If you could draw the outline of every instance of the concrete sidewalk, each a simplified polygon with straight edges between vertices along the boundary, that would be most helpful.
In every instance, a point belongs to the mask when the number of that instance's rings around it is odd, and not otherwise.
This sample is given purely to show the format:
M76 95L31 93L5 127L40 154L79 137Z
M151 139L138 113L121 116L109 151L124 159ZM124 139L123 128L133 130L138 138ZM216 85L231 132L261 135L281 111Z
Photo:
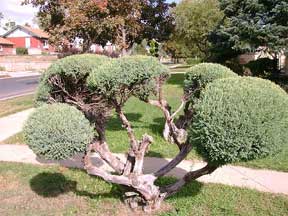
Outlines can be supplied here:
M288 194L288 173L268 170L257 170L235 166L224 166L224 167L217 169L213 174L202 177L198 179L203 182L217 183L253 189L265 192ZM36 155L25 145L0 145L0 161L13 162L28 163L40 165L59 164L68 167L73 167L82 168L82 164L81 162L82 156L78 155L70 160L62 161L58 162L54 161L44 161L36 157ZM21 131L24 123L29 115L34 109L29 109L0 119L0 142ZM204 162L194 161L183 161L174 169L168 175L180 178L184 176L188 172L204 166ZM151 173L155 171L171 160L172 159L146 157L145 162L144 173ZM106 164L95 154L93 160L94 164L107 170L111 171L111 168ZM121 154L116 155L124 161L125 161L125 155Z
M23 131L22 130L23 125L26 120L31 112L33 111L33 108L24 111L1 118L0 119L0 142L19 132Z
M253 189L264 192L277 193L288 195L288 173L265 170L257 170L235 166L223 166L215 171L213 174L201 177L199 181L206 183L218 183L228 185ZM38 158L36 156L26 145L0 145L0 161L28 163L40 165L48 165L59 164L68 167L72 167L83 168L81 160L82 160L82 155L76 156L70 160L60 161L61 162L51 161L45 161ZM188 172L204 166L203 162L183 161L167 175L181 178ZM144 164L144 173L151 173L157 170L172 159L146 157ZM93 161L94 165L105 169L111 172L111 168L100 159L96 153L93 157ZM125 154L116 154L119 158L125 161Z

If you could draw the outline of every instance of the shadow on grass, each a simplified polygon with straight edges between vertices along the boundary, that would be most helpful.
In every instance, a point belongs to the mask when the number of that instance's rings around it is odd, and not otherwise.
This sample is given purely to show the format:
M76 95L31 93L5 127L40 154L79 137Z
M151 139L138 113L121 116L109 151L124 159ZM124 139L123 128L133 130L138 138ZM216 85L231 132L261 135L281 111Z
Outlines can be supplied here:
M33 177L30 181L30 188L37 194L44 197L58 197L59 195L71 192L78 196L83 196L88 197L91 199L97 199L102 197L104 198L121 197L121 190L119 185L112 185L112 187L109 193L96 193L98 194L91 193L87 191L78 190L77 187L77 183L76 181L72 181L66 178L63 174L59 173L43 172Z
M57 197L63 194L71 192L78 196L82 196L87 197L91 199L106 198L119 198L123 197L124 191L127 191L128 189L119 185L113 184L110 192L106 193L91 193L88 191L77 190L77 181L72 181L68 179L61 173L43 172L33 177L30 181L30 186L33 191L40 196L49 198L53 197ZM201 190L204 184L194 181L184 187L177 193L169 199L172 200L182 197L187 197L196 196ZM154 183L159 186L163 186L171 184L177 181L177 179L172 177L161 177Z
M172 74L170 78L167 82L167 84L174 85L184 86L183 85L183 83L185 74Z
M122 124L119 118L117 117L119 116L114 116L110 118L107 125L107 130L114 131L124 130L123 129L121 125L122 125ZM128 120L132 122L132 123L135 122L140 122L140 118L142 117L142 114L138 113L125 113L126 116Z

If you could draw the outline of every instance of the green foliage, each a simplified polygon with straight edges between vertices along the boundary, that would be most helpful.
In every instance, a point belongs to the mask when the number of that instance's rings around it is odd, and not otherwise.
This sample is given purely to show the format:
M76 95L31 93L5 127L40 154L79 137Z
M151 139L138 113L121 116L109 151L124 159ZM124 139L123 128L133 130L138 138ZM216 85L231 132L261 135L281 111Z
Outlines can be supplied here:
M19 55L28 55L28 49L27 48L17 47L16 50L16 54Z
M187 57L186 62L188 65L193 65L200 64L201 63L201 59L197 58L188 58Z
M157 59L152 57L146 56L129 56L117 59L114 59L98 68L91 73L87 80L88 85L92 90L97 92L110 100L116 100L119 104L123 105L132 94L142 100L146 100L150 94L154 92L156 88L156 78L161 78L165 79L168 78L168 68L160 63Z
M189 140L191 144L196 146L197 151L210 163L217 165L221 165L241 161L246 161L264 157L275 153L287 144L288 135L287 131L288 127L288 97L285 91L278 86L269 81L258 78L244 77L220 79L209 84L201 94L201 98L194 107L196 114L194 117L193 122L188 131Z
M177 38L181 38L184 42L186 46L193 50L193 57L207 58L209 55L210 44L208 40L208 34L217 26L219 22L223 17L223 12L220 11L219 4L218 0L196 0L198 1L190 0L182 0L176 7L173 11L175 16L176 29L175 32Z
M89 122L80 111L73 107L65 104L54 104L50 105L44 105L36 109L29 117L24 127L24 134L26 142L35 154L46 159L60 160L69 158L77 153L83 152L86 150L86 146L92 141L94 133L92 128Z
M5 67L0 65L0 71L5 71L7 69Z
M148 44L147 40L145 39L143 39L140 44L134 43L131 50L131 55L147 55L148 53L146 49L146 48Z
M253 76L255 76L265 78L271 78L271 76L278 65L278 63L277 59L261 58L253 61L251 61L244 66L250 69Z
M173 14L169 13L171 12L169 11L177 5L174 3L170 3L165 0L148 0L146 1L142 1L141 16L142 30L140 36L139 34L140 39L143 38L150 40L154 39L159 42L163 42L168 40L170 36L174 31L175 26L174 23L174 18Z
M64 82L65 87L68 92L73 90L80 86L80 89L78 91L85 88L86 84L86 80L87 76L91 73L93 69L98 67L105 62L109 60L108 57L91 54L83 54L79 55L75 55L64 58L57 61L50 66L45 73L42 74L41 80L36 93L36 103L39 104L46 103L50 95L54 89L54 87L49 81L50 78L54 76L59 76Z
M198 98L199 98L200 94L206 86L208 84L213 81L217 79L232 77L236 77L237 75L232 71L228 68L219 64L209 63L202 63L189 68L185 76L184 85L184 91L186 95L191 95L191 100Z
M209 41L213 43L215 54L219 60L227 59L231 58L231 54L236 55L240 53L253 52L261 48L265 51L269 50L270 53L277 52L287 49L288 15L288 4L287 0L258 0L252 1L230 0L221 0L220 5L221 9L225 15L225 18L212 33Z
M151 40L149 44L150 48L149 51L150 55L155 56L153 57L157 57L159 56L158 51L159 53L159 43L158 45L157 41L153 40Z
M192 56L193 56L195 49L191 49L191 47L188 47L183 40L178 38L174 35L171 38L163 44L163 50L173 58L176 64L179 58L186 58Z

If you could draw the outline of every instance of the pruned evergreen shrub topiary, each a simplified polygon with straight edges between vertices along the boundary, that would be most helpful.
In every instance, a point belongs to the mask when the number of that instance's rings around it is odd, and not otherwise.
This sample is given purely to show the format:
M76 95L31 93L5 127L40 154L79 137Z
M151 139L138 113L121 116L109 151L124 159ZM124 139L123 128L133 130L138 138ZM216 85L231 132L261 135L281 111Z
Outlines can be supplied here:
M275 152L280 149L282 145L287 144L288 132L287 134L288 124L288 97L285 91L273 83L269 81L257 78L230 78L217 80L209 84L201 94L200 101L194 106L196 114L193 119L193 125L188 129L189 140L192 145L196 145L198 152L203 155L210 164L221 165L234 162L250 160L264 157Z
M112 98L116 99L118 96L118 103L122 104L132 95L136 96L142 100L147 100L148 96L152 93L156 91L156 78L166 80L169 76L168 72L168 68L163 65L155 58L147 56L129 56L121 58L112 60L108 63L104 64L93 71L88 78L87 82L90 88L98 92L108 98Z
M54 104L50 105L44 105L38 108L31 114L24 127L24 135L27 143L34 153L45 159L52 160L56 160L67 159L79 152L85 152L87 146L92 140L94 136L94 132L89 122L82 113L73 107L65 104Z
M192 68L186 77L185 84L186 95L183 95L181 105L174 113L164 97L163 86L169 75L168 69L155 58L146 56L136 56L113 59L92 55L76 55L59 60L51 66L42 78L41 84L38 90L38 101L49 103L38 108L29 118L24 129L25 138L33 151L38 155L47 159L66 159L80 152L84 153L83 167L89 175L97 176L108 182L125 186L125 202L133 208L140 206L146 211L151 211L159 208L162 201L177 192L186 184L204 175L212 173L221 165L232 162L263 157L276 151L287 140L288 114L287 108L288 102L286 93L279 87L268 81L252 78L241 78L228 69L220 65L210 64L202 64ZM179 150L177 156L159 169L152 173L144 173L144 157L153 141L152 137L147 134L143 134L142 138L136 135L123 107L128 99L133 96L160 109L165 119L165 130ZM158 178L168 173L184 160L194 145L208 162L205 166L187 173L180 179L173 184L158 187L155 182ZM110 151L106 131L107 121L113 109L120 120L119 124L126 129L129 142L129 148L124 159L118 157ZM184 115L185 124L189 127L187 141L187 128L179 127L173 121L185 104ZM110 166L112 173L93 163L92 156L95 151L99 156L98 160ZM191 111L186 113L187 104Z
M233 77L239 76L228 68L222 65L213 63L202 63L192 67L188 69L185 75L184 84L184 103L185 101L184 115L182 115L177 119L176 124L178 128L181 128L186 130L188 126L191 122L194 114L194 110L193 106L199 98L201 93L205 88L208 84L218 79ZM171 139L168 136L166 139L167 140Z
M187 94L192 95L192 99L199 98L201 92L205 87L207 84L217 79L232 77L234 77L238 76L238 75L228 68L222 65L213 63L201 63L190 68L185 75L184 86L184 92Z
M48 68L46 72L42 75L38 89L36 95L36 103L39 104L45 103L49 100L49 96L53 96L53 92L57 93L60 89L59 85L63 86L68 93L72 93L76 91L81 91L85 88L87 88L86 83L86 79L92 70L100 66L110 59L106 57L98 55L90 54L80 54L66 57L57 61ZM59 94L58 98L62 96ZM52 81L53 78L56 82ZM81 87L81 89L77 88Z

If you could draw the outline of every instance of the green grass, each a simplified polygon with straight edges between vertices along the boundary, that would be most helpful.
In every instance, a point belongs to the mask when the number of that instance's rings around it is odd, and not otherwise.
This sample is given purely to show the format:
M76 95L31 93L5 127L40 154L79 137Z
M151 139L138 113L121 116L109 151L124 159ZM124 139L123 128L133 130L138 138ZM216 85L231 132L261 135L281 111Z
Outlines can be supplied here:
M142 102L132 97L127 103L124 109L127 116L132 124L138 139L140 139L143 134L147 133L153 136L154 141L147 156L173 158L178 152L177 146L166 142L162 137L162 132L164 125L164 119L161 111L158 109ZM122 128L119 119L114 114L108 124L107 131L107 139L110 147L113 152L126 152L128 148L129 143L126 131ZM288 172L288 145L286 145L285 149L281 152L273 156L258 160L236 164L238 165L255 168L262 168L275 170ZM182 88L183 78L184 74L174 74L164 87L165 96L172 107L174 111L180 103L180 97L183 92ZM22 133L20 133L2 142L7 144L20 143L24 143ZM187 159L202 159L193 151L188 155Z
M33 106L33 95L27 95L25 96L17 97L15 98L2 101L0 101L0 117L3 117L20 111L34 107Z
M123 193L123 189L119 186L107 183L98 178L88 176L84 171L73 169L69 169L57 166L50 166L46 167L2 162L0 165L0 214L3 215L107 215L138 215L131 212L121 201L121 197ZM247 215L251 216L272 215L283 216L288 214L288 197L283 195L275 195L266 193L262 193L252 190L214 184L203 184L195 181L185 187L178 193L163 203L163 210L156 215L176 215L180 216L193 215ZM170 183L174 180L170 178L163 178L158 181L158 184L163 185Z

